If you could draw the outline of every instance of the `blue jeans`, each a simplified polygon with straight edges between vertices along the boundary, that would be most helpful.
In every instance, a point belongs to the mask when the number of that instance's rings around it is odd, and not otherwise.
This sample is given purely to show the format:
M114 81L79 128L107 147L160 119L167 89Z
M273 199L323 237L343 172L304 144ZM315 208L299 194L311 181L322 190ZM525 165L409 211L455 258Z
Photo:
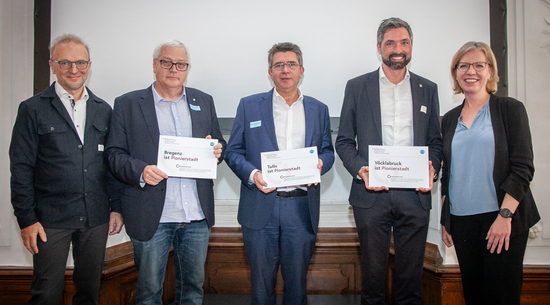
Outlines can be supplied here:
M174 304L202 304L203 295L204 271L210 231L205 220L188 223L160 223L154 236L149 241L140 241L132 239L134 250L134 258L138 273L136 304L162 304L162 294L166 267L171 245L174 249L174 261L176 276L176 291Z

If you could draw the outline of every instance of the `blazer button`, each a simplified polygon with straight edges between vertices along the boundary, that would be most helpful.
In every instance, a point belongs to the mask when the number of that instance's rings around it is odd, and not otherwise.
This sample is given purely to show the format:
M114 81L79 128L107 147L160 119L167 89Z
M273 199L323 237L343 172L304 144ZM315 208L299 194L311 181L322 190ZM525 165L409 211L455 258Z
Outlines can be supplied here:
M78 220L83 221L83 217L79 217L81 218Z
M53 127L51 127L50 130L53 131L56 129Z
M81 143L80 145L79 143L78 148L81 149L82 147Z

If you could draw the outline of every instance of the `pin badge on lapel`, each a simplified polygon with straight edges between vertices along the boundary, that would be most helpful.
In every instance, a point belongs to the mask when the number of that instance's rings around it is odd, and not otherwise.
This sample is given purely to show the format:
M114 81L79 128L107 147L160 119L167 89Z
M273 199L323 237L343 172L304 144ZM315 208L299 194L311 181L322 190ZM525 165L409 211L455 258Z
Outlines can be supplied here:
M419 84L419 87L422 88L422 84Z
M420 109L421 112L426 113L427 113L427 107L423 105L422 105Z

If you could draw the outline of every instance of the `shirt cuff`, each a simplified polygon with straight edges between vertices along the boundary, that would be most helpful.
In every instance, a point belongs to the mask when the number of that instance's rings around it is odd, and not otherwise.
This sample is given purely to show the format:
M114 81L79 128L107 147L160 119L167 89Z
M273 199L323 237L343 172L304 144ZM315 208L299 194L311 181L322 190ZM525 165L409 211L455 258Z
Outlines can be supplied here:
M254 169L249 176L249 183L251 184L255 184L254 181L254 175L255 173L261 171L257 169Z
M363 180L361 176L358 174L356 176L358 180ZM361 170L366 167L368 166L363 166L359 169Z

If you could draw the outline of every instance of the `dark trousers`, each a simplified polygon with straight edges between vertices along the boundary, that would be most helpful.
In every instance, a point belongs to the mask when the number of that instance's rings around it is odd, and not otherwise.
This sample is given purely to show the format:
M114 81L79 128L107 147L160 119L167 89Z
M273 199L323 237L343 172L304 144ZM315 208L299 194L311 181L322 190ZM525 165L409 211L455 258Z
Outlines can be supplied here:
M380 193L373 207L369 208L354 207L353 210L360 243L362 259L362 291L361 304L385 304L385 285L392 228L394 237L395 257L396 289L395 304L422 304L422 277L423 265L429 218L429 210L425 210L422 206L417 193L413 190L395 189Z
M64 285L64 277L70 245L72 241L74 264L73 281L76 288L76 293L73 298L72 304L98 304L98 298L101 278L104 261L106 244L108 235L108 223L91 228L79 229L44 229L47 236L47 242L42 242L39 237L37 244L39 252L32 257L34 266L31 287L32 297L28 304L44 304L59 305L62 298L62 293Z
M528 231L510 238L510 243L508 252L503 248L500 254L490 252L487 248L486 236L499 212L492 212L468 216L451 216L451 232L460 267L465 300L467 305L476 304L520 304L520 299L523 277L523 260L528 237Z
M277 275L280 263L282 276L284 281L283 304L288 305L307 305L307 283L306 279L310 261L314 250L316 235L312 229L307 196L300 197L282 198L277 197L271 218L264 229L258 230L242 227L244 245L249 265L251 269L252 305L276 305L275 288Z

